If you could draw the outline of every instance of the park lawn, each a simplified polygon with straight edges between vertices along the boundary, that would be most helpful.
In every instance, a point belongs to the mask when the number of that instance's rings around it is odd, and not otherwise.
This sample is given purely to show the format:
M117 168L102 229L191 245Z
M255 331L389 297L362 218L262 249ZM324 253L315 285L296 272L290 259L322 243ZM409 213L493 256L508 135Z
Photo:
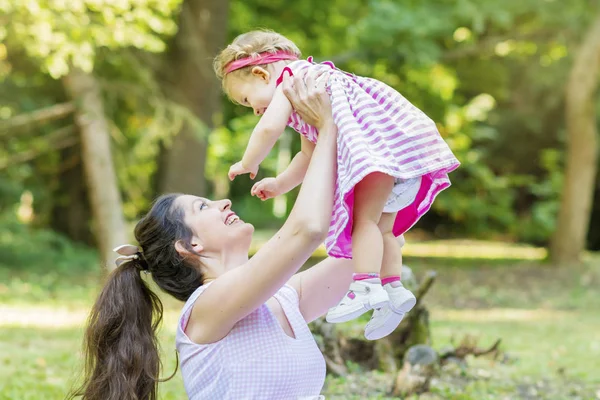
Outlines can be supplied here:
M72 386L74 379L79 373L83 366L80 352L83 329L79 327L54 328L15 327L0 327L0 373L2 377L0 381L0 400L41 400L64 399L66 394ZM162 373L168 376L172 372L175 365L174 344L174 335L167 330L161 334L161 342L164 349L163 362L165 369ZM175 378L168 382L160 385L162 399L186 399L180 373Z
M555 381L549 393L556 394L556 385L566 388L561 397L522 397L555 399L570 398L594 399L583 395L600 390L597 367L600 356L600 320L595 314L578 311L570 311L555 320L545 313L527 320L517 313L511 318L510 311L496 311L498 318L485 317L483 321L474 320L475 315L466 310L458 311L434 310L432 314L432 326L434 334L434 347L439 348L454 338L466 334L478 335L483 346L500 337L511 359L507 365L487 359L471 360L467 375L472 376L457 383L441 381L435 387L437 392L445 394L442 398L469 399L514 399L521 387L528 387L540 391L538 386L549 380ZM0 373L3 378L0 384L0 400L62 399L81 367L79 349L81 344L82 328L73 326L64 328L46 327L5 327L0 328ZM377 373L367 382L361 382L359 378L365 376L358 368L355 375L347 379L328 379L327 398L384 398L393 377ZM175 362L173 350L174 332L166 322L161 338L164 355L165 375L171 372ZM173 380L160 385L162 399L185 399L180 373ZM169 311L166 321L173 323L177 312Z
M531 262L492 262L447 260L439 259L406 259L418 276L428 269L437 270L438 278L426 300L431 312L434 347L438 349L466 335L477 336L483 348L499 337L506 355L505 363L484 358L470 360L468 369L445 371L433 381L431 398L465 400L506 399L600 399L600 374L598 370L600 355L600 297L598 293L600 270L597 259L591 259L585 268L559 271ZM80 353L83 325L89 307L97 291L98 274L15 273L0 269L0 400L63 399L82 367ZM361 371L359 366L351 366L354 373L345 378L328 378L324 393L328 399L385 399L394 377L377 372ZM175 364L174 345L174 329L180 303L169 299L161 336L165 377L171 373ZM173 380L160 385L162 399L185 399L180 373ZM342 329L361 335L362 324L346 324Z

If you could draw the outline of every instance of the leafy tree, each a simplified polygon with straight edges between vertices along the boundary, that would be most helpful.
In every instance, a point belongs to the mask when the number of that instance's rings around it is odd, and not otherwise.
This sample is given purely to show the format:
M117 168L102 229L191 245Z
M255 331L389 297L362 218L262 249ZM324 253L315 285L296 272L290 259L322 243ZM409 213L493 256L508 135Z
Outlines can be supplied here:
M68 96L75 102L75 121L79 130L83 161L95 225L96 236L103 261L107 263L114 258L112 247L126 240L125 227L121 204L121 199L113 164L110 142L110 123L106 120L100 85L96 76L92 73L97 56L104 48L115 50L132 47L155 52L163 50L165 45L160 36L174 33L177 27L171 16L178 6L178 1L90 1L34 0L26 2L15 2L4 0L0 4L0 9L7 20L3 34L7 39L8 46L23 52L38 64L40 70L47 73L54 79L62 79ZM112 53L103 53L110 57Z

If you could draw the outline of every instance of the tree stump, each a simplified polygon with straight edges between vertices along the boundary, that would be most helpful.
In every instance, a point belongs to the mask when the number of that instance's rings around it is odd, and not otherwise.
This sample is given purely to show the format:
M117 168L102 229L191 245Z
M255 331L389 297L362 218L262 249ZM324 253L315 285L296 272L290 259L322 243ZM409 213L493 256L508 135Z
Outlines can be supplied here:
M401 371L397 374L392 391L392 395L404 397L413 394L419 394L429 390L430 382L437 370L439 358L435 350L427 345L416 345L409 348L405 355L403 367Z

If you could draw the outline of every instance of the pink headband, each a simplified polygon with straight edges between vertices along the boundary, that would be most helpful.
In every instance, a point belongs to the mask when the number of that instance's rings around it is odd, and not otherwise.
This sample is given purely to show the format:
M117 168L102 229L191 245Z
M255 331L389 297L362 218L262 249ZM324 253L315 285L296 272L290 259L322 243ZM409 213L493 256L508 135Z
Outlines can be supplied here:
M299 58L295 55L284 51L279 51L275 53L269 53L267 52L261 53L256 57L248 57L232 61L233 62L229 63L225 69L226 74L250 65L255 65L268 64L276 62L282 60L296 60Z

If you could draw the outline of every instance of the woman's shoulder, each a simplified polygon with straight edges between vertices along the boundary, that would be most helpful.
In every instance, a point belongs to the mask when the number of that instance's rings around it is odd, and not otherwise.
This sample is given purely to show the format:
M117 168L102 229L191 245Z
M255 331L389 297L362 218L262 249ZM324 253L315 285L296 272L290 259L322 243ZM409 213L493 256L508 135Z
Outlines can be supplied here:
M192 311L197 301L200 296L209 286L212 282L207 283L203 284L194 291L190 296L183 306L180 315L180 321L181 325L185 328L190 317Z
M206 284L197 289L187 301L182 309L178 323L177 331L177 342L192 344L196 346L207 347L221 343L228 335L219 340L208 343L198 343L192 340L186 333L186 329L190 320L191 314L195 304L201 297L201 295L206 289L209 284ZM285 284L273 296L281 306L299 308L299 295L295 288L289 284ZM253 321L259 321L261 318L256 316L269 311L266 302L240 321L242 321L248 318Z
M278 298L283 298L287 302L294 306L299 307L299 295L295 287L293 287L289 282L283 286L276 292L275 297Z
M188 320L194 305L198 300L200 296L207 288L211 282L203 285L194 291L190 297L186 302L183 307L180 315L180 319L185 322ZM291 285L287 283L278 290L274 295L276 297L282 297L287 301L293 304L299 304L299 296L297 290ZM182 325L187 325L187 322Z

